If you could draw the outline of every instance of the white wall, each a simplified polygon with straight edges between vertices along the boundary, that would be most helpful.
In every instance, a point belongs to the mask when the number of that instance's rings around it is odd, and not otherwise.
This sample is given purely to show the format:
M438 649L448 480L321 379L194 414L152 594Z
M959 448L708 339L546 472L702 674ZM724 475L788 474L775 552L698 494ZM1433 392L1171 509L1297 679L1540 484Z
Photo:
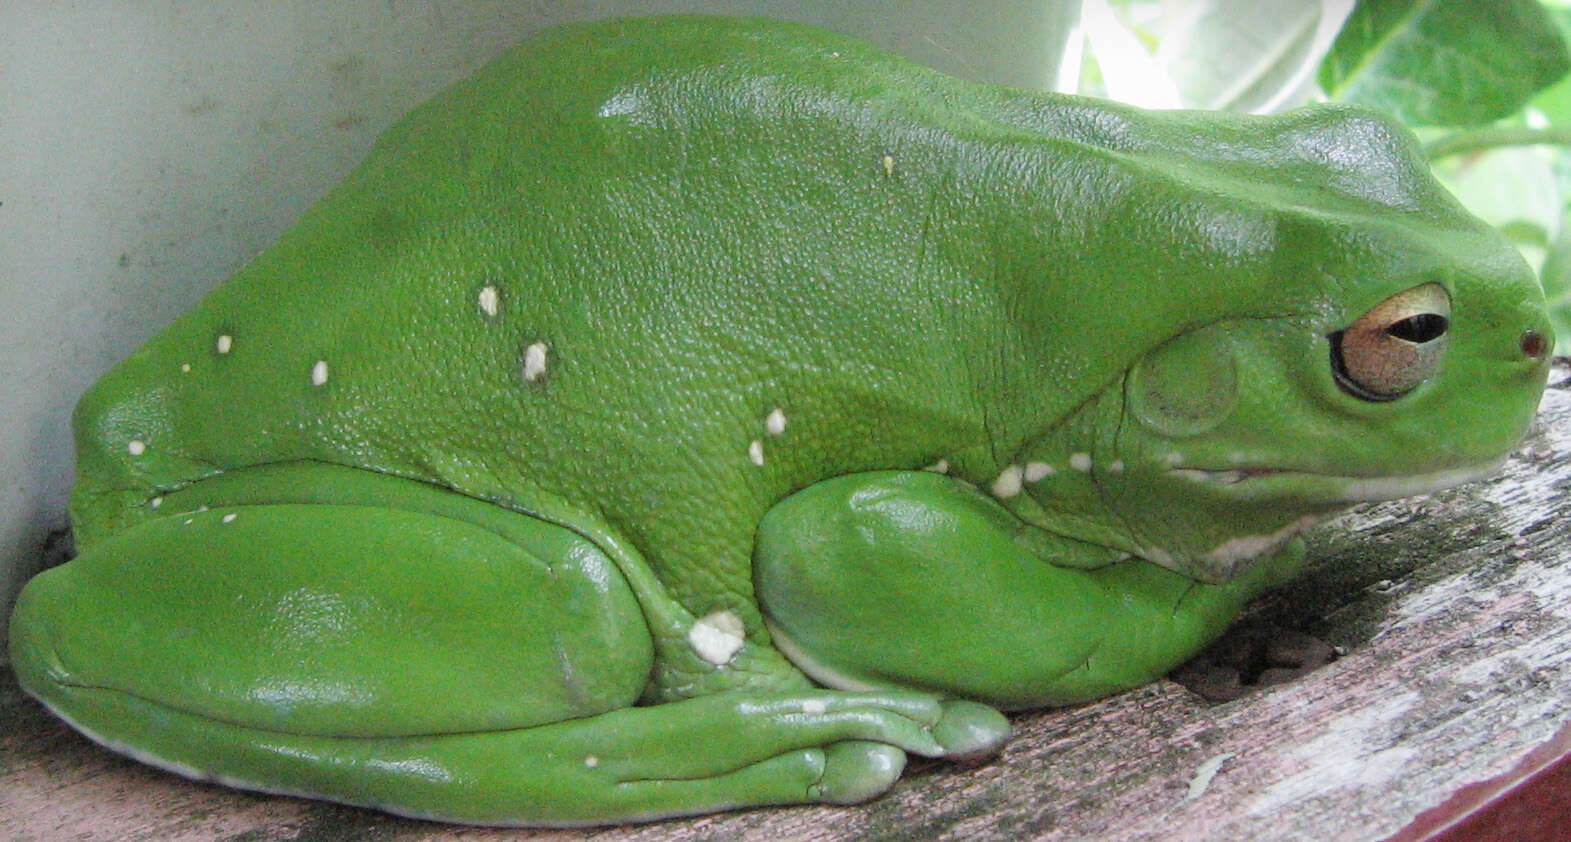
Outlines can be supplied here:
M673 11L767 14L840 29L959 75L1023 86L1042 86L1056 58L1054 33L1074 19L1079 0L865 2L829 0L675 2L492 0L322 2L318 0L0 0L0 621L26 578L41 566L46 535L67 526L65 504L73 469L68 416L76 398L94 379L254 255L355 164L379 132L406 110L534 29L569 19Z

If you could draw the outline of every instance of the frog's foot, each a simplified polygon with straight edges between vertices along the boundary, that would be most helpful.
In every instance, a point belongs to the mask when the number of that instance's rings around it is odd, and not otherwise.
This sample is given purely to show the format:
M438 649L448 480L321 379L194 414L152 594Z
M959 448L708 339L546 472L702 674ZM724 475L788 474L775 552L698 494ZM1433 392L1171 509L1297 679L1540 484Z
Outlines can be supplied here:
M653 669L652 637L628 582L597 546L566 528L416 483L311 470L232 484L167 495L158 516L87 548L79 558L36 577L23 592L12 625L12 658L23 686L86 734L116 750L193 777L458 821L521 824L568 824L634 820L761 804L857 800L881 792L899 775L906 751L926 755L973 754L1001 743L1008 727L998 713L913 692L857 694L819 690L778 694L733 692L637 708Z
M902 774L907 752L935 755L999 745L1008 732L1002 716L978 705L944 704L919 693L854 694L830 691L776 696L716 695L648 707L620 708L595 716L511 730L355 737L287 733L217 720L107 688L62 684L43 695L49 705L92 739L149 763L190 777L248 789L332 800L427 819L495 825L564 826L649 820L745 807L802 803L852 804L883 793ZM941 742L944 735L969 737L953 747Z

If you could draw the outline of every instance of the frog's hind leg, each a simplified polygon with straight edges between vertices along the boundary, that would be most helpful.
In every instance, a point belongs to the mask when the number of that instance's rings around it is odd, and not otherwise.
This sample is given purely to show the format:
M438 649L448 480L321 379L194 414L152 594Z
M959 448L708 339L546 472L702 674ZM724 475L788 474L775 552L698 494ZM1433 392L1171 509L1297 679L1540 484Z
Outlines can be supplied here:
M648 707L635 707L654 665L650 633L627 581L597 546L564 527L426 486L380 476L373 506L349 484L323 484L320 470L306 469L167 495L160 512L178 512L200 501L210 507L157 517L89 547L74 561L39 575L23 592L12 625L13 660L24 687L85 733L114 749L189 776L451 820L511 824L569 824L640 819L757 804L857 800L883 791L899 773L906 750L937 755L964 743L976 712L915 693L731 693ZM353 504L299 501L312 496L356 500Z
M22 685L74 725L113 748L188 774L235 779L263 789L296 790L299 774L277 765L291 743L316 746L310 763L343 767L371 740L531 727L634 705L651 670L651 644L639 608L612 564L591 545L565 529L517 515L505 534L483 512L478 523L432 512L361 505L246 503L157 517L88 548L81 557L40 575L23 591L13 623L13 655ZM449 494L462 507L485 505ZM172 494L165 507L177 509L183 501ZM259 746L277 746L273 761Z

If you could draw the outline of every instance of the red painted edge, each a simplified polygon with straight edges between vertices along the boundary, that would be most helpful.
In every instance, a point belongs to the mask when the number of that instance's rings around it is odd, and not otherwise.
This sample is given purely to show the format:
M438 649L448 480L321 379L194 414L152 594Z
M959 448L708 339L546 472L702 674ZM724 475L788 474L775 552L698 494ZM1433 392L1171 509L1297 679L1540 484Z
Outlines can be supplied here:
M1442 803L1423 812L1386 842L1534 842L1571 839L1571 722L1567 723L1549 740L1527 752L1513 769L1499 776L1463 786Z

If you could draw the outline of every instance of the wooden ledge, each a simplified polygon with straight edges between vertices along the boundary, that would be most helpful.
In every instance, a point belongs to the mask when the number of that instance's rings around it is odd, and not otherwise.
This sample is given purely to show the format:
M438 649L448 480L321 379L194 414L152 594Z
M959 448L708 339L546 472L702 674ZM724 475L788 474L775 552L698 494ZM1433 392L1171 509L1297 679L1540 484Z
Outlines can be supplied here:
M1571 591L1571 519L1564 516L1566 488L1571 487L1571 376L1558 367L1534 433L1500 479L1428 498L1364 507L1314 531L1309 572L1298 581L1254 606L1245 621L1307 631L1347 651L1344 657L1291 683L1259 690L1227 703L1209 704L1167 680L1089 705L1017 717L1018 735L998 761L975 769L916 763L890 796L860 807L763 810L637 827L571 831L526 831L449 827L295 799L253 795L189 782L108 754L75 735L21 695L8 671L0 681L0 838L44 842L137 842L335 840L682 840L699 839L1170 840L1399 840L1530 839L1532 826L1563 829L1571 815Z

